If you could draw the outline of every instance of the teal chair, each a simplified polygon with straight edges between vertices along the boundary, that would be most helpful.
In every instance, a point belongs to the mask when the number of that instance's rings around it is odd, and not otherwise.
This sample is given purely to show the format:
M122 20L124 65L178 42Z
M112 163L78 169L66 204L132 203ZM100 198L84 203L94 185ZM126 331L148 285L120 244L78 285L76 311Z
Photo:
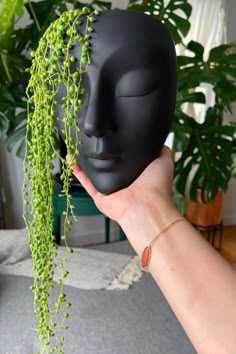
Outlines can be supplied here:
M71 195L72 197L71 202L74 207L73 212L74 216L85 216L104 215L105 227L105 242L109 244L110 238L110 219L102 213L96 206L93 200L85 190L81 188L77 188L74 192L72 189ZM53 232L54 232L56 243L60 245L61 240L60 219L64 212L66 208L66 197L59 196L61 192L62 187L60 183L56 183L54 190L53 198L54 212L54 228ZM121 228L119 230L119 240L125 240L126 236Z

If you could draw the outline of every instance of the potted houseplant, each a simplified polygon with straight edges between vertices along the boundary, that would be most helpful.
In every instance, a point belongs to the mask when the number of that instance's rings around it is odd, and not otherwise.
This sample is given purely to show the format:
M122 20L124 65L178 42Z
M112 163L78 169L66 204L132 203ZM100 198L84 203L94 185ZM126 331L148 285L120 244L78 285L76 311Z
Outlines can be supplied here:
M225 112L231 113L231 105L236 99L235 81L236 75L236 62L235 45L225 44L219 46L211 49L208 59L204 61L204 49L202 45L193 41L188 44L187 49L191 51L193 55L189 56L178 56L178 71L179 77L178 84L179 88L176 112L173 128L176 134L176 143L175 148L182 153L175 166L175 185L178 192L183 195L186 193L186 188L188 182L190 200L188 204L193 211L187 210L187 216L192 223L207 226L220 224L221 220L222 191L226 191L230 180L233 175L233 168L234 164L233 155L235 147L235 125L232 123L224 123L223 116ZM181 105L185 102L195 102L205 104L205 98L202 92L195 92L202 82L210 84L215 95L215 106L207 108L203 123L198 123L194 118L184 113L181 109ZM204 209L205 215L201 216L200 207ZM209 214L209 219L206 219L206 214ZM213 208L213 212L209 211L209 208Z
M85 93L81 83L81 78L90 62L89 49L89 33L93 30L92 25L98 15L97 10L83 8L63 13L58 19L49 26L41 38L37 50L32 53L33 58L30 70L30 79L27 87L28 107L27 130L27 151L25 167L25 173L26 179L23 186L25 207L24 215L29 233L29 243L31 248L35 274L34 283L32 287L35 297L35 308L34 312L38 322L39 339L43 342L43 351L51 350L62 353L63 340L64 336L60 337L56 346L51 349L51 339L57 329L65 329L64 325L57 324L54 319L60 310L64 308L63 324L70 313L66 310L70 305L63 290L63 283L68 274L65 268L65 263L69 253L73 251L66 242L66 233L70 230L71 222L68 217L73 208L71 204L70 187L72 180L72 171L71 166L74 162L73 157L68 163L59 153L56 147L56 130L54 106L56 94L60 85L66 88L65 95L62 99L64 102L63 107L65 114L62 119L64 124L63 133L65 137L66 148L69 155L79 154L72 138L70 127L78 129L73 116L79 111L82 104L82 97ZM62 169L61 179L63 183L62 193L67 199L67 206L65 211L64 236L67 254L57 265L62 269L61 277L58 281L59 291L58 299L52 310L49 305L51 289L54 285L53 279L57 249L52 232L53 228L53 216L52 197L54 180L52 175L53 165L52 161L56 158L61 161ZM75 59L70 50L78 40L82 47L78 68L75 72L70 70L71 66ZM81 18L86 21L85 32L79 35L77 28L81 23ZM185 25L190 14L188 1L183 1L186 6L187 17L184 21ZM181 38L177 30L177 41ZM178 9L174 6L172 13ZM182 31L186 32L186 24ZM173 5L179 1L172 1ZM27 210L30 203L31 209Z
M64 139L66 145L67 153L72 156L78 155L77 146L72 137L71 128L79 130L75 117L79 113L82 102L82 97L85 93L81 85L82 77L90 63L89 48L90 33L93 29L92 24L100 12L85 7L80 10L66 11L48 27L40 41L37 50L32 53L33 60L30 70L30 79L27 87L28 107L26 161L24 166L26 179L23 188L25 205L24 216L29 236L29 245L31 249L34 271L34 283L32 287L34 294L34 313L38 322L39 340L43 342L42 351L62 353L64 335L60 333L58 342L52 348L50 339L54 336L56 331L62 332L66 328L64 322L69 315L68 309L70 305L63 290L64 280L68 275L65 265L68 255L74 251L68 246L65 235L70 229L69 213L73 212L73 206L71 202L70 187L72 180L72 171L71 164L75 163L72 157L68 163L57 151L56 136L56 95L59 87L65 87L65 92L62 97L64 114L62 119ZM66 208L64 212L65 218L63 232L66 253L56 265L55 259L57 248L53 233L53 193L54 179L52 174L54 158L60 159L62 166L61 180L64 184L61 193L66 199ZM54 269L57 264L61 269L61 276L57 283L59 287L57 300L52 309L49 304L50 292L54 285ZM82 48L75 71L71 69L76 58L71 54L71 49L78 42ZM58 324L55 319L62 308L64 313L62 322ZM28 195L29 183L31 193ZM30 211L26 208L30 203Z
M0 136L3 141L6 148L9 152L13 151L15 155L22 159L24 158L27 115L27 104L26 89L29 79L29 74L27 71L31 64L31 58L30 53L37 48L40 39L50 24L71 5L75 9L82 9L84 4L79 1L67 0L58 0L54 1L46 0L35 2L28 0L13 0L9 2L8 0L2 0L0 3ZM26 11L30 18L30 23L23 28L15 26ZM111 2L105 3L95 0L89 6L104 9L111 9Z

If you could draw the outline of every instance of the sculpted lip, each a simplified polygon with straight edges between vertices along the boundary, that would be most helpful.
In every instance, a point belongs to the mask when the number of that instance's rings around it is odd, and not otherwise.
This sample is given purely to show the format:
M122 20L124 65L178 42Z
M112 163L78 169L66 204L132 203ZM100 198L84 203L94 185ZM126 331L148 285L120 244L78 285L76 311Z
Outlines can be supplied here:
M94 152L90 154L89 154L88 158L90 159L101 160L117 160L122 158L123 157L119 154L117 154L105 152L96 153L98 152Z
M102 172L109 172L118 168L119 165L122 160L122 156L121 154L117 154L104 152L98 153L94 152L94 153L89 154L88 158L90 166L94 168L96 170Z

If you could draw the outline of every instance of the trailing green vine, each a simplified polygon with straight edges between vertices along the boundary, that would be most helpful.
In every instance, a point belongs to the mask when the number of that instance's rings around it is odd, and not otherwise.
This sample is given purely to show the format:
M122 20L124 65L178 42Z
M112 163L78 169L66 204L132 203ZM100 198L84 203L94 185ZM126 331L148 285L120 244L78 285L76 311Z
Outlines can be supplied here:
M32 254L34 275L34 282L32 286L34 297L34 314L37 320L38 341L41 346L41 353L63 353L64 331L67 327L66 320L69 316L68 308L71 306L64 291L64 280L68 275L65 264L69 254L74 251L67 245L66 234L70 231L71 221L68 217L69 213L73 213L71 202L70 187L72 179L72 165L75 160L75 156L79 154L78 147L78 141L73 140L71 130L76 130L79 134L79 127L77 121L82 103L82 99L85 92L81 85L81 79L90 63L89 50L90 33L93 29L91 25L95 20L99 12L85 7L81 10L66 11L54 22L50 26L41 39L37 49L32 55L33 59L30 71L30 80L27 88L28 104L27 143L26 155L24 167L25 171L25 178L23 189L25 207L24 212L24 218L29 232L29 244ZM61 194L67 199L62 237L65 241L66 253L59 262L55 260L57 253L57 247L53 233L53 195L54 181L52 172L54 168L53 160L59 158L62 165L62 171L61 178L63 185ZM60 155L56 148L57 120L63 123L64 127L62 131L68 154L71 156L69 164ZM56 303L52 304L51 295L54 284L54 275L55 267L59 267L61 271L61 277L57 281L59 288L59 292ZM61 86L65 92L62 100L63 117L58 117L56 110L57 100L56 96ZM80 58L75 58L71 53L73 48L78 42L82 48ZM51 339L55 336L56 340Z

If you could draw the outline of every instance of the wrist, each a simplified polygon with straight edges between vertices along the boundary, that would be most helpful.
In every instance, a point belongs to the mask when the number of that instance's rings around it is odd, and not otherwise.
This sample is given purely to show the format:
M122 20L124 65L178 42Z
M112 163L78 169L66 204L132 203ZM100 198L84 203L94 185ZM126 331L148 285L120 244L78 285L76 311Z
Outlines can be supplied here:
M143 251L143 250L163 228L181 216L180 214L174 206L170 198L156 198L150 197L151 202L146 199L144 202L129 208L120 221L120 224L130 242L135 250L140 257Z

